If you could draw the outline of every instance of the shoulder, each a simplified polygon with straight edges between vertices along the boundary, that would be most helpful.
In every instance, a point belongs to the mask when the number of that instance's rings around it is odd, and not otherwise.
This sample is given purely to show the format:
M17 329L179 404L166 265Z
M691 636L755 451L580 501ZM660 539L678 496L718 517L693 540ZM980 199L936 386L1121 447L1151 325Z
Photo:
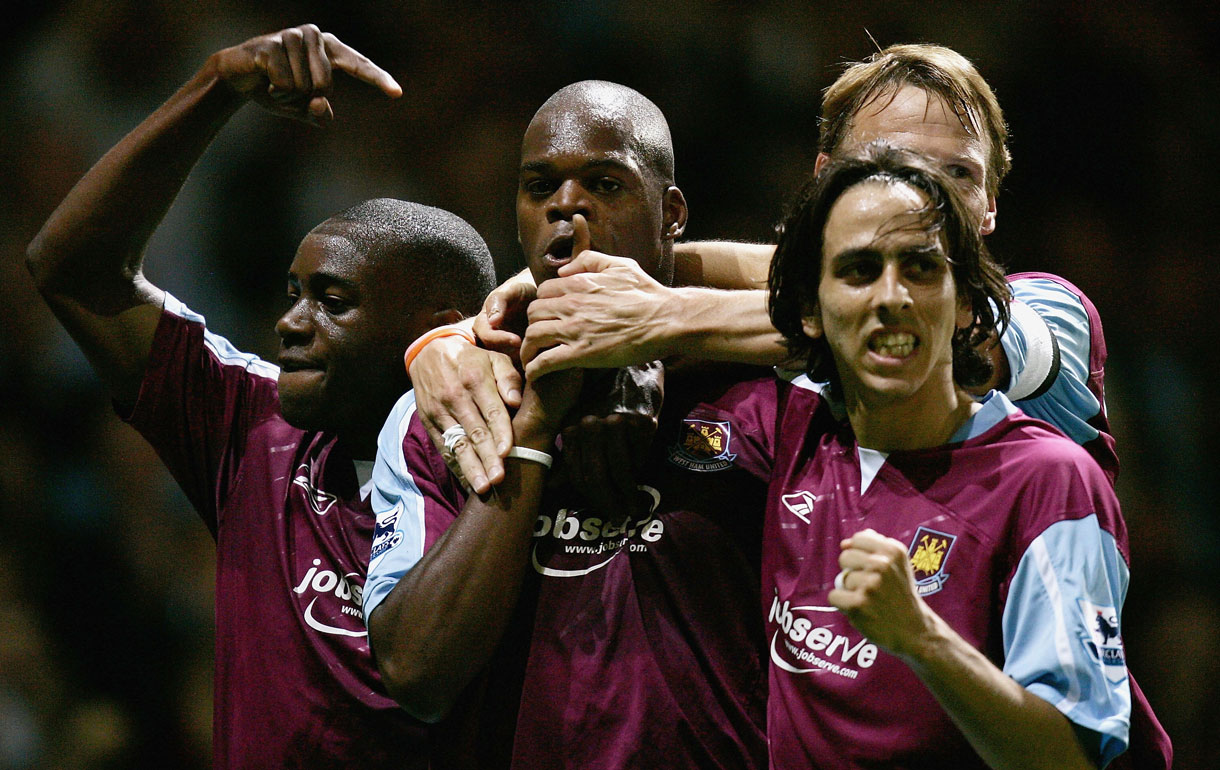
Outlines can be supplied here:
M1038 529L1059 520L1096 514L1105 529L1115 533L1123 527L1117 498L1103 470L1086 450L1046 423L1019 413L1006 419L992 431L980 437L980 446L993 454L996 491L1014 502L1014 507L1025 523Z
M409 390L400 397L391 410L384 423L378 437L376 468L401 478L413 476L423 472L440 473L444 466L443 461L435 451L417 410L414 390Z

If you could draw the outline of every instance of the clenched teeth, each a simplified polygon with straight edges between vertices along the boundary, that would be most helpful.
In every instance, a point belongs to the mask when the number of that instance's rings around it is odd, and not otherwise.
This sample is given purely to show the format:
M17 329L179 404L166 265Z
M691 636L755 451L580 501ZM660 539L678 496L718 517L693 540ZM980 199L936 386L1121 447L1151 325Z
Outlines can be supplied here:
M916 345L916 338L910 333L894 332L874 335L869 341L869 349L874 352L887 357L904 357L911 354Z

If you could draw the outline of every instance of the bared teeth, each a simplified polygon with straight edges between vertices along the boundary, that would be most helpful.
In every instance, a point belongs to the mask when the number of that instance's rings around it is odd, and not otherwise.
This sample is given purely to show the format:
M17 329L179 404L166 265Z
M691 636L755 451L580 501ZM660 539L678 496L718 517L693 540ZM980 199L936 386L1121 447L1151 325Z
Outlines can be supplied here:
M916 345L916 338L911 333L897 332L875 334L870 340L869 344L870 350L887 357L904 357L912 353Z

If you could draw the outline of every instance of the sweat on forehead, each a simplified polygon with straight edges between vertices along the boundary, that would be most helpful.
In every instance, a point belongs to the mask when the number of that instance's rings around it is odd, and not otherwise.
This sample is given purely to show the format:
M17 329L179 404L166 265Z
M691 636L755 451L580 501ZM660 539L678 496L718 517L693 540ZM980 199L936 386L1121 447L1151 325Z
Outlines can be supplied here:
M674 159L670 131L663 113L653 102L629 87L605 81L590 80L572 84L557 91L537 111L531 122L531 128L544 124L554 141L561 146L568 144L575 146L591 131L601 130L614 131L621 137L628 150L661 181L672 185L674 177Z

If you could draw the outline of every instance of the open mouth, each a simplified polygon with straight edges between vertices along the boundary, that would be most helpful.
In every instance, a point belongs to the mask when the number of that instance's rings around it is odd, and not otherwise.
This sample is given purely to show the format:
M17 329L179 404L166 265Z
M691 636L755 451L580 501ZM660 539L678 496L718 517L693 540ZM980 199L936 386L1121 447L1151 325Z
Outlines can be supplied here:
M886 358L904 358L912 354L919 344L919 340L913 334L906 332L877 332L870 336L867 344L870 351Z
M568 263L572 258L573 239L571 235L567 235L557 237L548 245L546 253L548 260L553 263L560 264Z

